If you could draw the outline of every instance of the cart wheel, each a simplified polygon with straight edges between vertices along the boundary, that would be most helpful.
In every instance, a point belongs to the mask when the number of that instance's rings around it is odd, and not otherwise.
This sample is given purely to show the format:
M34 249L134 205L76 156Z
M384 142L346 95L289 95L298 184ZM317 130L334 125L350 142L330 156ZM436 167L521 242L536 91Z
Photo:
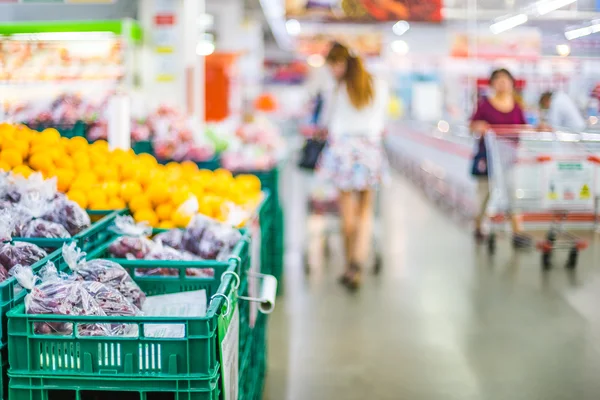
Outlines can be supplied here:
M577 247L574 247L570 250L569 255L567 260L566 267L568 269L575 269L577 265L579 251L578 251Z
M381 272L382 266L382 258L380 254L378 252L375 256L374 269L374 274L377 275Z
M543 270L548 270L552 267L551 262L552 252L550 251L546 252L543 252L542 255L542 266Z
M496 237L495 233L490 233L488 239L488 253L491 255L495 254L496 248Z

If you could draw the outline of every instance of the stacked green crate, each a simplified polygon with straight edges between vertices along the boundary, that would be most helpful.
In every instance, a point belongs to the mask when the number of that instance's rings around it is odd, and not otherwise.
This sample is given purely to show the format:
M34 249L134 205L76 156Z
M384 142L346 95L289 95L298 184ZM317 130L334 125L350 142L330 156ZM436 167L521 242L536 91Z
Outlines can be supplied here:
M165 294L204 289L208 299L217 294L209 304L205 317L196 318L174 317L105 317L26 314L23 303L12 309L8 315L10 399L19 400L58 398L78 398L92 396L96 398L109 398L119 393L127 392L143 399L164 395L173 395L176 400L219 400L221 373L217 327L220 316L237 302L234 288L235 280L233 274L224 274L228 271L244 276L243 271L249 266L248 240L241 240L236 246L229 262L206 261L198 262L143 260L119 260L147 295ZM99 321L137 325L139 334L134 337L119 336L99 337L76 335L40 335L32 332L36 322L60 321L72 324L74 333L80 324ZM185 325L184 337L171 338L147 337L144 333L146 324L170 324ZM136 276L135 269L167 268L179 270L178 276ZM187 268L213 268L214 278L187 277ZM110 241L89 254L88 259L106 257ZM56 261L59 268L66 269L64 261L60 259Z
M0 316L1 320L0 325L0 400L4 400L8 399L8 380L7 376L8 364L8 344L7 321L7 312L15 306L23 303L26 293L25 291L21 290L15 278L11 276L0 283ZM33 265L32 269L37 272L50 261L54 262L60 258L60 251L56 251Z
M267 265L266 270L277 278L278 282L278 291L280 294L283 290L283 271L284 243L284 213L280 198L280 168L276 167L268 171L248 171L243 173L255 175L259 178L263 189L269 191L270 195L268 204L265 204L265 212L271 216L272 222L268 228L268 232L263 232L263 236L269 239L263 246L265 248L262 263Z

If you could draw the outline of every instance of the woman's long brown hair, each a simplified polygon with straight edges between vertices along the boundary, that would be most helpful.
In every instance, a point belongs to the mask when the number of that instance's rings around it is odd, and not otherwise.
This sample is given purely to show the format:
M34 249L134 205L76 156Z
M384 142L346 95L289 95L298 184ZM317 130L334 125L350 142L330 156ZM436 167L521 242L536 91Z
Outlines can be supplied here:
M372 102L374 95L373 80L372 76L368 73L364 66L362 59L358 56L352 55L347 47L339 43L335 43L330 50L326 58L327 63L334 63L345 62L347 66L346 71L341 80L345 83L348 93L352 105L358 109L365 107Z

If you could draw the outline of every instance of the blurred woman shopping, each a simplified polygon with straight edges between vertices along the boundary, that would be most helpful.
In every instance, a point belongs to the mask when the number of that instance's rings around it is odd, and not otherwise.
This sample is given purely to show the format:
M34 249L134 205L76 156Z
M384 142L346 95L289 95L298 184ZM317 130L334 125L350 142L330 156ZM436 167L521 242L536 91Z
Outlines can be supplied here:
M339 280L353 290L360 286L362 268L371 250L372 237L374 192L384 177L386 164L381 144L387 105L387 89L384 83L376 79L367 72L360 57L354 54L345 46L335 42L326 58L327 64L335 80L335 85L325 103L324 117L328 132L328 146L325 150L319 166L319 174L336 186L339 192L339 203L342 222L346 261L345 272Z
M471 119L470 129L480 136L478 148L474 158L471 172L477 179L477 189L480 208L475 220L475 236L477 240L483 239L482 229L482 223L486 213L490 192L488 176L488 162L484 136L488 130L495 126L526 125L524 114L516 99L515 92L515 81L511 73L505 69L497 69L490 75L489 84L493 90L493 94L479 103ZM512 212L513 244L517 247L527 247L530 243L530 238L523 234L519 214Z

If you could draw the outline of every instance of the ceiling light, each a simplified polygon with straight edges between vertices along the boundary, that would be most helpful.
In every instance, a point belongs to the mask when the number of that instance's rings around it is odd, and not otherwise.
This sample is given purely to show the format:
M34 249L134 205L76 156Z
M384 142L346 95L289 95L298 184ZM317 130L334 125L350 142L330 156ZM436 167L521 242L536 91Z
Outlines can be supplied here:
M317 68L322 67L325 63L325 58L320 54L313 54L309 56L308 55L307 62L311 67Z
M391 43L391 47L392 51L401 55L406 55L409 51L409 47L407 43L405 41L401 40L395 40Z
M591 25L579 28L569 30L565 32L565 36L567 40L571 40L579 38L590 35L594 33L600 32L600 20L594 20Z
M490 26L490 29L493 34L498 34L506 31L523 24L528 21L528 16L525 14L517 14L517 15L506 18L498 21L494 23Z
M535 5L538 14L544 15L561 8L576 2L578 0L541 0L543 1L538 1Z
M301 30L301 26L299 21L294 19L291 19L286 21L286 29L289 35L294 36L296 36L300 34Z
M558 44L560 45L556 45L556 51L558 55L564 57L568 56L571 52L571 49L569 45L567 44Z
M410 28L410 24L406 21L401 20L395 23L392 28L394 34L398 36L400 36L407 32Z

